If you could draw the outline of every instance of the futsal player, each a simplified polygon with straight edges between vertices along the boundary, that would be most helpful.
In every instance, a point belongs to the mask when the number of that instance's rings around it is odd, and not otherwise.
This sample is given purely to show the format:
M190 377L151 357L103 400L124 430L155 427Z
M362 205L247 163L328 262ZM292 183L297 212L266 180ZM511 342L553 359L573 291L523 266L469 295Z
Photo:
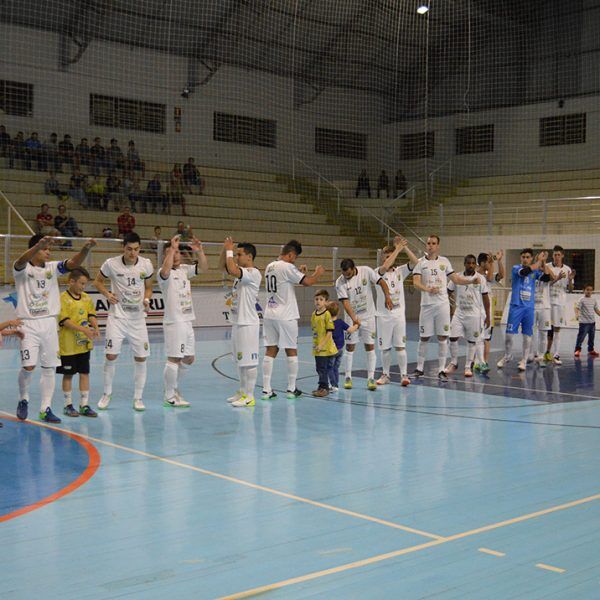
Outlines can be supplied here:
M535 337L532 342L533 348L533 361L541 367L545 367L548 362L545 355L548 335L551 328L550 282L555 278L551 270L547 273L543 273L536 279L535 284L534 319L534 330L537 334L537 340ZM530 358L527 362L531 362Z

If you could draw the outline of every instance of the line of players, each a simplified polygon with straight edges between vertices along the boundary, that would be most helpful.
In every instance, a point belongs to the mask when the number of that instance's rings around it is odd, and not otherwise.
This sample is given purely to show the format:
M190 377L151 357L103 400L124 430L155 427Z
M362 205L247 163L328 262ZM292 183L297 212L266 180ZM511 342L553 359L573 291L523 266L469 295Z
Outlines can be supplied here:
M421 291L416 377L423 376L427 344L433 334L438 337L438 377L443 380L458 367L458 340L463 337L468 343L465 376L472 376L471 362L482 372L489 370L487 363L491 333L491 313L488 284L501 282L504 276L501 254L467 255L463 274L454 272L448 259L439 255L439 236L431 235L427 240L426 256L419 258L409 250L405 239L396 238L393 245L384 248L382 265L375 270L367 266L356 266L351 258L343 260L336 284L337 295L346 310L346 321L359 327L347 337L344 357L345 389L351 388L354 351L358 342L363 342L367 356L368 390L389 383L393 349L395 349L403 385L408 385L404 280L412 274L415 288ZM31 375L39 360L41 367L41 419L48 422L61 422L51 409L56 367L61 367L56 322L61 302L57 276L79 268L96 242L91 238L77 254L66 261L49 261L52 237L32 236L28 250L15 261L13 270L18 297L17 317L23 321L21 326L18 418L27 419ZM106 329L102 395L97 408L106 410L112 399L116 362L125 339L131 345L134 357L134 410L144 411L143 394L147 376L146 360L150 351L145 316L150 303L154 270L151 260L140 256L141 240L136 233L125 235L122 254L105 260L93 283L97 290L107 298L110 305ZM305 266L295 267L303 247L294 239L284 246L278 259L269 264L264 272L267 298L263 322L264 346L262 400L276 398L271 382L274 361L280 348L285 350L288 376L286 397L295 398L303 394L296 386L298 371L298 309L294 285L312 286L325 274L320 265L308 276ZM193 306L190 279L209 267L200 240L193 239L190 246L193 264L183 264L178 235L166 245L164 259L157 279L165 301L164 332L167 359L163 374L166 406L189 407L180 390L181 381L194 360ZM250 243L235 244L231 238L225 240L219 264L235 279L231 294L232 349L240 381L240 390L228 400L235 406L253 406L259 356L259 319L256 307L262 275L254 266L256 248ZM535 297L544 298L544 286L553 287L550 317L543 301L540 305L539 328L546 336L550 321L554 326L554 338L548 342L554 350L554 362L559 364L558 341L564 314L566 287L572 285L574 273L562 262L565 253L556 246L552 265L545 263L546 253L539 254L534 264L531 250L521 253L521 266L513 267L513 299L530 308ZM515 312L511 303L507 340L507 356L497 364L502 368L510 358L513 334L521 324L524 335L524 358L529 357L532 321L528 311ZM95 337L93 329L80 325L94 316L81 310L81 323L77 323L81 339ZM378 338L384 374L375 382L375 343ZM88 407L88 390L82 390L79 414L96 416ZM89 357L70 375L89 373ZM448 291L455 296L456 309L451 321ZM401 251L410 259L406 265L394 266ZM377 285L376 309L370 285ZM445 366L450 337L450 363ZM530 287L534 283L540 286L540 294ZM71 299L84 302L86 294Z

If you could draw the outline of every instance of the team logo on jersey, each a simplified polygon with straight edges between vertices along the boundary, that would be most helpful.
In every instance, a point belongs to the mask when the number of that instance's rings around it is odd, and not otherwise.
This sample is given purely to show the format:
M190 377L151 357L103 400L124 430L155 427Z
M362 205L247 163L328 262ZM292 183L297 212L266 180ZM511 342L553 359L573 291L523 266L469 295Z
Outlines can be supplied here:
M362 283L363 286L366 286L367 284L367 279L365 278L363 278Z
M549 327L550 324L549 321L545 321L545 326L548 327Z
M80 315L83 315L84 314L84 310L82 309L80 309L79 312Z
M46 271L45 275L47 279L51 279L52 277L52 273L49 269L48 271Z
M374 332L371 333L371 338L374 339L376 339L376 333Z
M243 353L242 352L238 352L237 355L237 360L240 361L241 361L243 357Z
M445 271L446 267L444 264L440 264L439 267L441 271Z
M143 271L139 273L141 274L139 275L140 279L145 279L146 277L146 273Z

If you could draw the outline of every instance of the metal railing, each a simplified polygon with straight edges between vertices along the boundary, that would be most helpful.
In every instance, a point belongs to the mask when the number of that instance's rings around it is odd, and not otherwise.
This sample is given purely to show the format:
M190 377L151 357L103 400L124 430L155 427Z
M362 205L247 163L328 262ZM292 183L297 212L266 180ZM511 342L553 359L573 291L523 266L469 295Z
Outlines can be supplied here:
M429 185L428 190L428 198L433 201L436 197L436 195L443 182L442 193L447 193L452 186L453 172L452 159L449 159L428 174L428 181Z
M317 200L320 201L321 195L322 182L327 186L333 189L337 199L337 212L339 215L341 208L341 204L342 190L336 185L318 171L302 160L298 158L294 158L292 162L293 166L293 170L292 177L295 182L296 178L296 163L299 163L305 167L317 177Z

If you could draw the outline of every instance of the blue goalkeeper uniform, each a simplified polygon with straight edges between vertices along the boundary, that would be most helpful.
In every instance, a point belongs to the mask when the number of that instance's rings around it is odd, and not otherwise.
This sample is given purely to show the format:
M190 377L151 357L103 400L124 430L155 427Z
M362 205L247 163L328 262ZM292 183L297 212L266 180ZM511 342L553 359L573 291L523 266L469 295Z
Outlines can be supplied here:
M506 333L511 334L517 334L520 326L523 335L532 336L533 332L535 299L535 281L544 275L543 271L539 270L533 270L529 267L524 267L521 265L515 265L512 269L512 292L507 323Z

